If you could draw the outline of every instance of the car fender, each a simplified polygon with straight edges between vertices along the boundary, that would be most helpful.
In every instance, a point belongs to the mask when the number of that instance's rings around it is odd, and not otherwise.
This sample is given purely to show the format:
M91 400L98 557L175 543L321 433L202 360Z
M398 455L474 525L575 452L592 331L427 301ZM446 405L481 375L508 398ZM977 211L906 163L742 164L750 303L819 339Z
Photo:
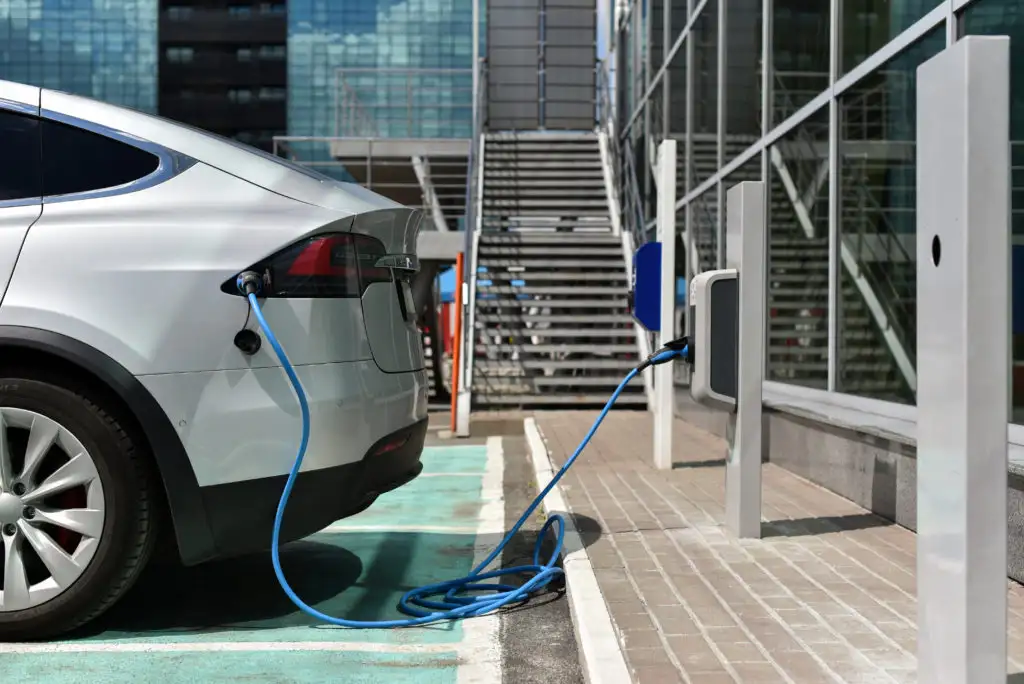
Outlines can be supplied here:
M133 415L148 443L162 482L182 562L191 565L216 557L216 550L196 476L180 439L166 414L143 384L123 366L102 352L80 341L53 331L22 326L0 325L0 350L18 348L52 355L72 364L96 378L117 395Z

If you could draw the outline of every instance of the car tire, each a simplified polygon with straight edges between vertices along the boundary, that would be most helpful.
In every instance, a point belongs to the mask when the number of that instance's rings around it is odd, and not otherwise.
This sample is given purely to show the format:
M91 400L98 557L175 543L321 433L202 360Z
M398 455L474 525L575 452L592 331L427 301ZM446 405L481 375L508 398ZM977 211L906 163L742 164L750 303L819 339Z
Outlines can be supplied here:
M70 491L71 496L90 497L88 505L72 504L67 507L101 509L101 523L94 517L90 531L101 530L98 537L78 535L78 547L65 549L69 558L78 559L85 540L89 542L88 560L75 569L80 573L64 586L53 572L43 589L56 595L39 592L33 597L31 570L49 572L49 567L35 549L40 539L37 530L57 530L51 541L71 537L70 545L78 533L42 525L39 517L55 510L51 504L30 511L34 519L11 522L12 510L24 502L12 497L26 485L9 484L6 513L7 525L0 525L0 573L12 540L20 539L21 567L25 569L19 587L23 599L11 608L0 605L0 641L44 639L64 633L88 623L112 606L135 582L152 553L157 536L158 501L157 480L143 439L133 435L128 422L118 418L120 411L104 390L51 373L0 368L0 416L43 416L43 420L32 417L32 425L47 425L45 418L66 429L72 439L62 433L44 459L54 458L61 463L63 444L69 440L81 446L95 468L89 471L90 482L80 492ZM10 418L5 418L3 429L11 447L11 458L17 458ZM22 449L21 465L24 469L28 446ZM38 481L30 484L42 496L43 489ZM0 499L0 516L6 511ZM22 471L21 477L36 479ZM22 507L22 518L29 515Z

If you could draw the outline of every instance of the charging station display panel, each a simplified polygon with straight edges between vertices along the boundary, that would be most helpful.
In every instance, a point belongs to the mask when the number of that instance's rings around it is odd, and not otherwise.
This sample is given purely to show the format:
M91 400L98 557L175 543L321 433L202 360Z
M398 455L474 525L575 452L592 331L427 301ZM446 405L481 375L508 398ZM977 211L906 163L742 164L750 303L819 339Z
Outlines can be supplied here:
M691 395L697 402L710 407L731 410L735 410L738 381L738 272L733 268L702 273L693 278L690 291L691 313L694 322L693 357L693 372L691 378Z

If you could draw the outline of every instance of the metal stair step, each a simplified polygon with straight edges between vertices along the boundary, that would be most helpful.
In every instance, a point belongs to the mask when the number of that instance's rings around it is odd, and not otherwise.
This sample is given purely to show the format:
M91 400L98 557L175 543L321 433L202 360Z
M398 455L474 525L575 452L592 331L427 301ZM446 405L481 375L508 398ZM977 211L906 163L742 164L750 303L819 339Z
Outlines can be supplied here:
M511 314L484 314L476 316L475 320L482 323L525 323L529 322L546 323L598 323L633 324L632 318L627 314L597 314L593 313L571 314L524 313L520 314L513 313ZM539 301L537 308L544 308L545 302Z
M483 166L485 177L492 171L509 170L544 169L565 169L569 170L580 169L602 169L602 161L598 159L582 159L552 160L541 157L535 158L501 159L493 159L485 154Z
M624 294L614 297L583 299L526 299L522 300L512 299L490 299L476 298L476 309L489 308L534 308L540 306L551 309L617 309L626 310L628 305Z
M505 182L520 183L534 181L553 184L568 180L580 182L590 182L599 181L603 183L604 172L602 167L585 166L581 168L575 169L569 175L564 168L553 169L543 168L532 169L527 173L514 168L501 167L485 168L484 173L484 193L492 183L500 183ZM542 181L539 179L551 179Z
M478 285L478 292L498 294L529 294L540 295L549 294L576 295L580 296L591 295L625 295L626 291L625 287L583 286L532 286L528 285L520 287L510 286Z
M515 362L478 359L474 361L474 372L480 370L487 374L492 371L497 372L504 368L510 368L528 370L541 370L545 369L586 371L591 370L630 370L637 364L636 356L630 358L610 359L529 359ZM615 380L615 384L621 381L621 376Z
M559 353L588 354L598 349L616 353L628 353L637 351L635 344L607 344L599 347L589 344L557 344L551 345L539 344L535 345L528 342L521 344L484 344L478 342L475 346L476 353L480 354L489 351L501 353L509 353L516 352L522 356L527 355L555 354Z
M621 270L610 273L576 272L567 271L561 272L541 272L535 271L507 272L497 271L493 272L479 273L477 277L478 282L483 280L496 281L510 281L521 280L527 282L557 282L561 281L572 282L628 282L627 273Z
M626 328L606 327L591 329L567 328L547 328L543 329L515 327L502 327L497 329L477 328L477 335L483 339L497 337L501 338L518 337L528 338L532 336L550 338L621 338L634 339L635 331L632 327ZM604 349L603 344L590 343L588 348L596 350ZM635 351L635 347L630 348Z
M603 198L598 200L575 197L555 197L526 199L519 197L510 199L498 197L489 197L485 194L483 201L484 212L493 213L494 208L503 207L511 207L515 208L526 207L565 207L564 211L570 209L585 209L589 207L599 207L607 209L607 201Z
M538 269L556 269L569 268L592 269L598 268L610 270L617 269L624 270L624 259L615 260L609 259L546 259L542 257L521 259L517 258L498 258L489 257L477 259L479 264L482 268L492 269L508 268L513 269Z
M484 381L475 376L473 384L474 391L485 390L489 388L516 388L522 393L537 391L541 388L580 387L607 387L611 392L621 380L611 376L565 376L521 375L500 377L491 376Z
M483 405L527 405L531 406L544 405L604 405L607 401L607 396L602 394L495 394L479 393L474 395L474 400ZM616 405L646 406L647 402L645 394L624 393L620 395Z
M617 236L600 234L592 235L583 234L547 233L494 233L482 232L479 238L480 248L498 245L515 245L534 246L539 245L572 248L581 245L600 245L616 249L621 255L621 239Z
M485 194L498 189L533 189L555 191L568 188L587 188L604 189L603 173L581 178L576 177L570 178L559 177L556 181L538 179L534 176L518 179L508 179L497 177L485 177L484 188Z

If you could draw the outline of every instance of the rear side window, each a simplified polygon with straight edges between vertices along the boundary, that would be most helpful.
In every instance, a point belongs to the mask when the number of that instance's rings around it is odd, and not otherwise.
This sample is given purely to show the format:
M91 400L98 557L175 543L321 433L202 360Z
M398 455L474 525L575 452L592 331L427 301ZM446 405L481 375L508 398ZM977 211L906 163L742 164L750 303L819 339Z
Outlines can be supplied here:
M93 132L50 120L42 120L43 180L43 196L63 195L108 189L138 180L150 174L159 167L159 158L152 153Z
M3 110L0 110L0 201L20 200L41 197L41 164L40 121L33 117Z

